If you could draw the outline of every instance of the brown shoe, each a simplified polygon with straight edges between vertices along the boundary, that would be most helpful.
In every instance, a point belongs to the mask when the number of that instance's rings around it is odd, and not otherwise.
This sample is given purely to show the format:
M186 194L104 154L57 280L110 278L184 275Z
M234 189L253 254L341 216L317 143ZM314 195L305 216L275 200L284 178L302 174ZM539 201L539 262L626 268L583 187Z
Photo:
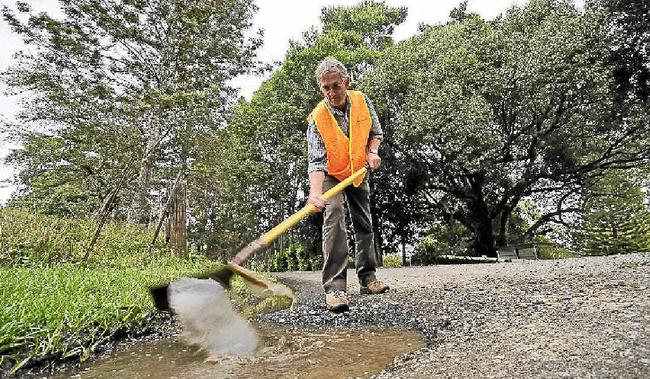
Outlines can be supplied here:
M361 286L360 293L363 294L381 294L386 292L389 290L389 286L384 284L377 280L375 280L371 282L366 286Z
M326 293L326 301L327 309L335 313L344 312L349 310L348 300L347 299L346 292L342 291L335 291Z

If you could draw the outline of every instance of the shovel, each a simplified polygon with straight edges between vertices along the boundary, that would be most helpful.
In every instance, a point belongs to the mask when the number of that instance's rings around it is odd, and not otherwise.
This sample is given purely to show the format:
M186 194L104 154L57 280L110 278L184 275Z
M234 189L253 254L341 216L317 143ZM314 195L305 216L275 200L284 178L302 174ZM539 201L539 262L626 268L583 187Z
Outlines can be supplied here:
M265 294L271 294L287 296L295 300L295 296L291 290L284 286L269 282L255 273L240 266L256 253L268 247L277 238L317 209L313 204L309 203L304 207L245 247L226 265L213 272L194 277L201 279L212 279L216 281L226 289L230 288L230 281L235 273L244 279L248 285ZM170 310L168 294L169 283L151 288L149 289L157 309L166 311ZM367 169L363 167L341 182L323 194L323 198L328 200L341 192L360 176L366 173Z

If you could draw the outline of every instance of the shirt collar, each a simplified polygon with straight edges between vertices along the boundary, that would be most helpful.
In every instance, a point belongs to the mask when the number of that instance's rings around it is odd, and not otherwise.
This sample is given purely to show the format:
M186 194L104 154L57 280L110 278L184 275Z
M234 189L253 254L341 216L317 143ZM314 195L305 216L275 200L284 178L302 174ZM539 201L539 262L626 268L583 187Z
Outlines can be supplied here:
M324 99L325 103L330 111L333 115L342 116L344 116L349 113L351 105L350 99L348 94L346 91L346 107L345 112L342 111L332 106L328 99L326 98Z

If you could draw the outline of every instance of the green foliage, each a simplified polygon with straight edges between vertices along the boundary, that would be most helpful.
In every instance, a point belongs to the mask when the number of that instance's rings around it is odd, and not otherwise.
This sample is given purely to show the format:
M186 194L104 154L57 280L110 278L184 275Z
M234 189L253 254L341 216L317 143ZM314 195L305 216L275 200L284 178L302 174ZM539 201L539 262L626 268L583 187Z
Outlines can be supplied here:
M324 259L322 254L315 254L310 258L310 262L311 270L313 271L317 271L322 269L324 264Z
M562 259L574 257L580 256L578 254L570 250L561 244L558 243L549 237L547 236L539 235L534 238L532 242L537 244L538 254L538 259Z
M401 256L395 255L385 255L381 258L383 258L383 267L393 267L393 268L402 266L402 260Z
M526 201L521 201L512 212L508 220L507 231L507 239L508 243L525 243L530 242L529 237L526 233L531 226L529 220L530 216L539 217L537 213L534 204L528 200ZM498 229L498 226L494 227Z
M454 219L447 222L436 222L430 228L426 236L419 241L414 250L412 260L412 264L427 264L436 263L440 255L467 255L471 239L471 235L468 229Z
M563 247L558 245L552 245L548 246L546 245L538 246L538 259L564 259L568 258L577 257L578 255Z
M46 185L42 187L33 187L35 191L25 196L16 198L9 202L8 206L15 208L21 208L30 210L44 215L67 216L85 216L91 214L93 205L88 193L76 186L68 184L64 184L59 186L54 187ZM48 194L43 194L37 192L43 190L47 188ZM44 177L39 177L37 181L45 179Z
M18 167L18 183L22 189L17 203L48 214L86 216L98 208L131 158L137 157L136 164L130 171L126 188L115 211L134 222L146 224L151 216L149 201L158 201L167 183L182 169L185 173L200 153L203 144L212 142L212 137L223 125L236 96L230 80L253 69L255 51L261 42L260 35L246 37L256 7L251 0L193 3L164 0L141 2L110 0L100 4L93 0L60 3L64 18L56 19L46 14L33 12L28 4L20 2L16 13L4 5L2 16L29 47L19 55L16 63L3 72L1 79L13 93L28 91L17 125L6 125L5 132L23 145L8 156L7 162Z
M394 205L430 211L432 217L453 218L463 224L473 235L472 249L475 254L495 256L497 245L507 244L509 219L520 202L529 195L549 201L548 214L539 216L543 223L559 216L567 206L570 198L588 177L601 175L607 168L639 166L647 162L649 129L642 109L648 106L637 102L634 118L612 120L612 107L615 91L613 68L609 61L608 29L605 11L598 7L582 14L565 1L535 0L523 7L514 7L501 17L488 22L468 13L448 24L424 28L422 33L390 49L364 78L362 88L374 99L388 133L386 142L394 151L396 174L390 176L407 184L406 199ZM532 225L524 234L532 234L542 223Z
M290 271L311 271L320 270L322 267L322 259L321 255L310 257L304 246L298 243L292 243L287 247L280 250L276 250L268 260L265 265L266 270L275 272Z
M645 1L607 0L595 0L586 4L593 7L601 6L608 10L608 20L611 29L610 38L610 43L612 47L610 59L615 67L615 76L617 84L617 90L620 95L618 99L621 107L627 106L629 99L638 99L646 102L650 96L650 68L647 64L650 60L650 37L647 32L650 28L650 3Z
M321 15L322 31L313 28L304 33L301 40L291 42L283 62L253 96L250 102L242 99L235 108L226 130L214 138L214 143L204 145L193 167L191 214L196 216L193 229L200 233L209 253L224 256L237 250L244 241L250 240L288 217L304 205L307 192L306 117L322 98L315 81L314 72L318 63L327 56L335 56L348 66L356 80L361 77L381 54L381 49L393 42L389 36L395 26L404 20L406 13L404 8L391 8L382 3L367 1L353 7L326 7ZM300 225L288 232L288 239L305 245L313 256L320 255L317 240L319 222L309 222Z
M650 210L645 202L644 192L641 187L641 181L628 173L624 172L612 172L601 178L587 191L583 214L583 222L576 236L581 253L591 255L606 255L650 251Z
M94 231L95 225L91 220L77 220L46 216L15 209L1 209L0 214L0 308L0 366L16 371L33 360L44 357L86 359L97 346L118 334L149 326L144 325L155 313L148 291L150 286L176 278L216 268L217 264L193 253L187 258L182 258L169 251L161 249L148 250L147 245L151 238L150 234L141 228L126 224L114 223L107 225L94 252L86 263L80 264L78 260Z
M7 266L16 266L36 264L46 266L63 262L77 262L81 260L92 236L97 228L96 222L90 219L78 219L51 217L20 209L5 208L0 210L0 265ZM105 262L126 257L134 257L138 259L146 259L148 245L152 237L151 233L141 227L123 223L109 222L105 226L96 244L95 252L90 255L90 262Z

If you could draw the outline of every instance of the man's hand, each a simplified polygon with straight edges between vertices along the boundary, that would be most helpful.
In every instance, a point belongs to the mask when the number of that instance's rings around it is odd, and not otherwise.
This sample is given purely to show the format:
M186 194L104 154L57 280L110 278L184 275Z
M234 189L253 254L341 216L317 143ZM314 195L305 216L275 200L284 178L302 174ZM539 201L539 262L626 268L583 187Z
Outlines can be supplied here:
M308 202L314 205L317 209L313 213L322 212L325 208L328 202L322 197L323 185L324 180L325 176L324 172L320 171L314 171L309 174L310 190Z
M315 213L322 212L325 208L328 203L328 201L322 197L322 194L312 193L311 192L308 199L308 203L309 203L313 204L316 208L316 210L312 213Z
M380 169L379 168L381 164L381 159L377 153L372 152L368 152L367 155L367 160L368 166L371 170L376 171L374 170Z

